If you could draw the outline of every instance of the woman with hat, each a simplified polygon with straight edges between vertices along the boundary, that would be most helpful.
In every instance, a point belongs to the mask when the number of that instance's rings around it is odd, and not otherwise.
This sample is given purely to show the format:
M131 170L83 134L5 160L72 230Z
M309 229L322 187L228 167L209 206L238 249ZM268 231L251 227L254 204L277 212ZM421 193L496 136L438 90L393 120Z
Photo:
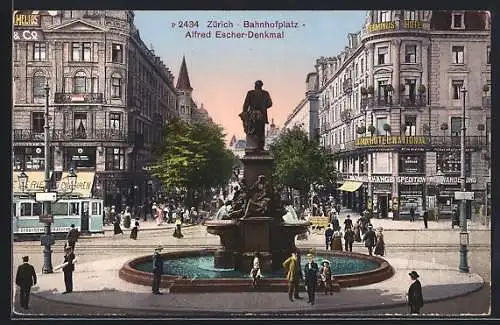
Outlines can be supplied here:
M333 233L333 237L331 246L331 250L334 251L342 251L342 234L339 228Z
M409 288L407 295L407 299L411 314L419 314L421 309L424 305L421 284L419 280L418 281L419 276L416 271L411 271L409 275L412 281L413 281Z
M379 227L378 229L377 227L376 240L375 248L374 253L375 255L384 256L385 250L385 245L382 230L383 232L383 228L381 227Z
M358 219L354 225L354 240L357 242L361 242L360 225L360 220Z
M322 261L322 267L320 273L322 284L324 288L326 296L328 293L328 288L330 292L330 295L333 295L333 291L332 278L332 273L329 261L325 259L325 260Z

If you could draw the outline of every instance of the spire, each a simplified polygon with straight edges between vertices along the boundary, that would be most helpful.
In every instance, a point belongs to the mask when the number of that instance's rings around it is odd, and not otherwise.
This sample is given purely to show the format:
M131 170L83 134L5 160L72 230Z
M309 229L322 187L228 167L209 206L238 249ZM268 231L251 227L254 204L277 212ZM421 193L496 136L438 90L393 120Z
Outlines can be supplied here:
M230 146L231 148L234 144L235 142L236 144L236 139L235 135L233 135L230 141L229 147Z
M191 88L189 77L185 60L185 57L183 56L182 64L181 65L176 87L177 89L186 90L193 90L192 86Z

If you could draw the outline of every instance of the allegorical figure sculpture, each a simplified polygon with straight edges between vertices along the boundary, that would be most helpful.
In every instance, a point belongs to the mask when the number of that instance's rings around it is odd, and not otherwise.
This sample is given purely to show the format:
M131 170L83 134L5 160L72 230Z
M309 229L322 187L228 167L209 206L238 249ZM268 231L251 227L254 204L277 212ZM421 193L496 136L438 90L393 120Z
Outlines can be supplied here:
M239 114L239 115L243 122L244 130L247 136L247 148L255 150L263 151L265 142L265 124L268 124L268 120L267 109L272 106L271 98L268 92L262 89L263 83L260 79L255 82L255 89L248 91L243 106L243 112ZM255 145L253 146L249 144L248 138L252 139Z

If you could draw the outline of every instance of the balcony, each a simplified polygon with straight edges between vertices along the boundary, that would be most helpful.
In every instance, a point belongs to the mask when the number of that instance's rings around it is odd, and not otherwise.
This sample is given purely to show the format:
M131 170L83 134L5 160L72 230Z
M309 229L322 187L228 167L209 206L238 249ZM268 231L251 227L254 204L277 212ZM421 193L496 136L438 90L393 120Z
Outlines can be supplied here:
M352 92L353 89L352 80L350 77L343 82L343 92L347 94Z
M425 93L420 95L416 96L404 95L400 96L400 105L403 107L423 107L427 106L427 101Z
M387 98L381 97L362 97L361 100L361 106L371 108L384 108L393 106L393 103L392 96L388 96Z
M125 133L121 130L105 129L92 129L84 131L59 129L54 129L52 135L52 141L111 141L125 141L127 137Z
M100 104L104 103L104 98L103 93L77 93L79 94L73 93L55 93L54 98L54 103L57 104L85 103L92 104Z
M483 96L482 101L482 107L485 108L491 108L491 96Z
M44 134L43 132L41 133L37 131L32 130L20 129L13 129L13 140L16 142L20 141L24 141L43 142L44 140Z

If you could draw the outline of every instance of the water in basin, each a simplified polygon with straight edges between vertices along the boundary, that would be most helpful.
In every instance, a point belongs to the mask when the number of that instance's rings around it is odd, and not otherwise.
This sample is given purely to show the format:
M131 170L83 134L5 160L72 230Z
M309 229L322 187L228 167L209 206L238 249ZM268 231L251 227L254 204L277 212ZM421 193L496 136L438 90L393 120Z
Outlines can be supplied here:
M249 277L250 270L244 273L233 269L217 269L213 267L214 263L214 259L213 255L204 255L206 256L185 257L181 257L164 260L164 273L168 275L185 276L189 278L213 279L214 278L242 278ZM377 268L378 264L375 262L347 256L329 256L327 257L317 256L316 261L321 268L320 262L326 259L330 261L333 275L338 275L361 272L365 272ZM135 269L146 272L152 272L152 261L136 264ZM263 277L284 278L284 270L279 270L270 274L262 273ZM307 262L302 258L302 270Z

